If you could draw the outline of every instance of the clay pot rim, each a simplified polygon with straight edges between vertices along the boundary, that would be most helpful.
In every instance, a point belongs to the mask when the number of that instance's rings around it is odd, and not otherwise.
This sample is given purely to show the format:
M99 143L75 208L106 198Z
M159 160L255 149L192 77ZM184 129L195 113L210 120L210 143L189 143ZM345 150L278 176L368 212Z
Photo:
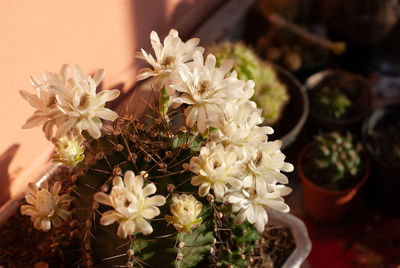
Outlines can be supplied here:
M347 188L343 190L329 190L321 186L316 185L316 184L309 179L304 173L302 164L303 157L305 153L315 142L313 141L305 145L299 154L297 161L298 173L300 178L303 182L303 185L305 180L310 186L312 188L317 191L322 192L329 195L344 195L356 189L360 188L364 185L370 174L370 162L368 157L366 153L364 151L363 154L363 158L365 162L365 168L363 176L361 180L355 185L351 187Z

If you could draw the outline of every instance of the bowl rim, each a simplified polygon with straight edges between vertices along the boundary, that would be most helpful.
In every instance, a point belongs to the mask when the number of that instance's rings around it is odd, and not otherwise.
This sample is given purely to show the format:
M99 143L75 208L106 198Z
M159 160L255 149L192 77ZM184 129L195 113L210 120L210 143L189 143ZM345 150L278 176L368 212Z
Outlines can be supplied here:
M307 92L305 86L301 84L299 80L289 71L283 67L269 61L266 63L270 64L277 73L278 76L282 75L292 82L296 91L299 91L303 105L302 113L299 119L290 130L286 134L282 136L276 139L282 140L282 149L285 149L291 145L295 140L295 138L291 136L299 134L304 125L310 112L310 104Z

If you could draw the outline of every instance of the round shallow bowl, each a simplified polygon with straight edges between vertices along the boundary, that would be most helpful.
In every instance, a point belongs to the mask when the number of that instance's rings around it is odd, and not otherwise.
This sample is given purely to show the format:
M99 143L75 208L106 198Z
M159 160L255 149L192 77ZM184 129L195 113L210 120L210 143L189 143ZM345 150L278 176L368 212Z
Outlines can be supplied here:
M287 148L295 141L304 125L309 113L309 101L304 87L300 83L296 77L287 70L277 65L271 64L277 73L279 80L286 85L290 99L283 110L280 119L273 126L275 133L271 135L270 140L275 140L277 139L282 140L282 150Z

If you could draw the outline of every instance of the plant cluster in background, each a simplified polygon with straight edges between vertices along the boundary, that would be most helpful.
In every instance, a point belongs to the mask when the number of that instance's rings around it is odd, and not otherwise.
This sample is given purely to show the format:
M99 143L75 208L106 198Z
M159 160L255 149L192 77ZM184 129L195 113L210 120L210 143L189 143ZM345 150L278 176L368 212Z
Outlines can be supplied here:
M326 86L317 92L313 98L313 105L315 112L325 117L335 119L343 118L347 113L348 109L351 105L350 99L344 94L340 88L333 88Z
M219 66L225 61L229 59L234 60L233 70L237 71L238 78L242 80L254 80L256 90L261 87L261 83L262 77L259 69L261 58L260 60L253 50L241 42L235 42L225 41L220 43L212 45L208 50L210 54L211 52L216 58L217 62L217 66Z
M205 261L207 255L213 264L228 262L235 266L235 256L240 256L245 265L252 264L252 248L259 235L245 238L245 233L262 233L268 220L267 210L271 208L286 212L290 211L283 198L292 191L286 185L289 179L280 171L291 172L294 166L284 161L285 155L280 151L281 141L268 141L268 135L274 133L271 127L258 125L263 122L260 110L252 100L255 83L246 76L242 81L235 70L231 72L233 60L225 60L217 68L217 58L211 54L204 56L197 37L182 43L176 30L171 30L162 43L155 31L149 36L156 57L143 50L137 55L153 67L140 70L137 80L151 78L154 89L160 91L160 107L151 107L153 111L140 120L129 114L118 118L116 113L104 107L105 102L115 99L120 93L115 90L103 90L96 94L96 89L105 74L101 69L93 77L83 74L79 66L74 66L72 77L68 79L68 67L64 66L59 74L45 72L44 85L34 78L30 80L37 91L37 95L21 92L22 96L38 111L24 124L24 128L42 125L47 137L56 144L55 160L70 166L81 165L75 172L69 194L58 196L60 185L56 184L48 191L46 185L38 189L32 185L27 200L30 206L20 208L23 214L31 215L36 229L49 230L52 224L56 227L71 213L66 210L71 198L72 220L77 229L76 239L82 252L79 264L90 266L101 263L109 265L142 266L148 264L158 266L173 265L177 267L191 267ZM101 119L114 121L113 130L101 131L102 124ZM186 124L176 127L176 119L182 110ZM56 135L51 131L57 127ZM239 228L247 231L234 231Z
M244 80L252 79L255 83L255 93L252 98L262 110L262 115L264 118L264 124L272 125L278 121L286 104L288 103L289 97L286 86L280 81L276 72L271 65L265 62L256 55L252 49L239 42L234 43L230 42L224 42L213 45L208 51L216 56L218 66L224 61L230 59L234 60L233 70L237 71L238 78Z
M355 142L353 137L349 132L344 135L342 135L337 132L332 132L330 133L322 134L315 136L315 141L308 151L308 155L304 163L307 176L313 179L313 182L326 188L334 190L339 190L347 188L355 184L360 179L359 176L363 168L363 164L361 152L361 146L359 143Z
M274 29L273 27L268 33L257 40L256 49L257 53L258 53L267 60L283 66L291 71L295 72L304 69L311 68L325 64L328 60L329 56L329 50L315 44L310 41L295 34L289 30L282 28Z
M262 63L260 67L260 71L263 78L263 87L255 93L254 99L258 106L262 109L263 113L262 113L265 118L264 124L273 124L277 122L281 117L283 110L288 103L290 98L286 85L280 81L277 73L272 66L267 63Z

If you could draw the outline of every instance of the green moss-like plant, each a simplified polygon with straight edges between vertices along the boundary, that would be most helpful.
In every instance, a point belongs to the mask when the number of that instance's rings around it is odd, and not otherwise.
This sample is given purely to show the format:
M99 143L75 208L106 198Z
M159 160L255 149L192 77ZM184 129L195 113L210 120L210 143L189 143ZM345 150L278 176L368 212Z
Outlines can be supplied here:
M258 106L262 109L262 113L265 119L264 123L269 124L273 124L278 121L286 104L288 103L289 97L286 86L279 80L275 71L272 66L266 63L262 63L260 67L263 79L261 84L262 86L255 94L254 99Z
M278 121L282 113L284 106L289 102L289 97L286 86L282 83L273 67L259 58L251 48L240 42L233 43L231 42L224 42L222 43L213 45L209 50L209 53L215 54L217 61L217 66L220 66L225 60L232 59L234 60L233 70L237 72L239 79L246 80L253 80L255 83L255 92L253 99L262 110L263 117L265 118L265 124L272 125Z
M239 79L244 80L253 80L257 89L261 83L262 79L262 74L260 70L260 61L261 61L252 49L241 42L236 42L234 43L227 41L221 43L215 44L208 49L208 52L216 56L217 66L219 66L225 61L231 58L234 62L233 70L237 72Z

